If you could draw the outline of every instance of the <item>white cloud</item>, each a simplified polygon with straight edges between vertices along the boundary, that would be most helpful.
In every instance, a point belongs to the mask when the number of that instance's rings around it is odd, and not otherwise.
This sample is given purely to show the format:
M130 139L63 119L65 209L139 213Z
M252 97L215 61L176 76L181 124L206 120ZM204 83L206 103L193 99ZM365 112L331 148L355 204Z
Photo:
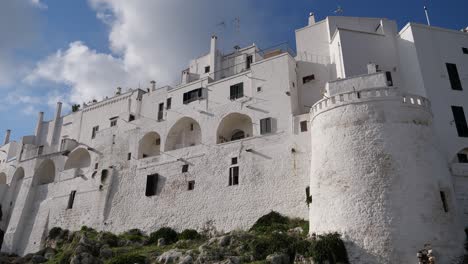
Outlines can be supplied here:
M73 41L65 51L58 51L37 64L36 68L26 79L31 85L44 80L67 85L71 87L70 101L79 103L112 95L116 86L137 87L138 83L145 85L154 79L161 84L172 84L179 78L179 74L192 58L199 56L209 50L210 36L214 33L219 34L221 47L229 48L237 44L243 45L250 44L258 39L265 39L265 33L262 29L267 27L270 21L257 10L251 6L253 1L247 0L228 1L224 0L201 0L197 1L175 0L166 1L144 0L133 1L123 0L88 0L99 19L109 26L109 41L112 54L99 53L87 47L84 43ZM241 19L241 28L240 33L235 32L232 22L238 15ZM227 24L225 29L216 25L223 21Z

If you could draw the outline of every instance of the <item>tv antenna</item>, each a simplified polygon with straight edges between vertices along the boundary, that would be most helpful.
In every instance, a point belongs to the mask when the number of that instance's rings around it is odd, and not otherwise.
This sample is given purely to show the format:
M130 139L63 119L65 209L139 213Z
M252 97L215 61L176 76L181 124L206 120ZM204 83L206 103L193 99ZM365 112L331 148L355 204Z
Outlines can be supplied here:
M240 31L240 25L241 21L239 17L237 17L233 19L233 24L236 31L238 34Z
M335 9L334 13L339 15L343 14L344 10L341 6L338 6L336 10Z

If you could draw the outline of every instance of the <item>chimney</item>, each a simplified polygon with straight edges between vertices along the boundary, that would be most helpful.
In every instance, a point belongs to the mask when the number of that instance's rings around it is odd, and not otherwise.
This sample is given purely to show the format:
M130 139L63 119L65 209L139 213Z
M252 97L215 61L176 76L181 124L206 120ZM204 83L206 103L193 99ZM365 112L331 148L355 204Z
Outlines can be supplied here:
M43 120L44 116L44 112L40 112L38 113L38 117L35 133L36 138L40 137L40 134L42 127Z
M217 60L218 50L217 37L218 36L214 35L211 37L210 56L210 75L213 79L216 79L216 75L215 77L214 74L211 74L212 73L216 73L217 71Z
M122 90L122 88L121 87L117 87L116 95L120 95Z
M312 11L309 15L309 26L312 25L314 25L316 23L315 19L315 15Z
M62 102L57 102L56 111L54 120L56 120L60 119L61 116Z
M152 91L155 91L156 89L156 81L153 80L150 82L152 86Z
M4 142L3 144L5 145L9 143L10 139L11 130L9 128L7 131L6 129L5 139L4 137Z
M380 71L378 69L378 65L374 63L368 63L367 66L368 74L378 73L376 72Z

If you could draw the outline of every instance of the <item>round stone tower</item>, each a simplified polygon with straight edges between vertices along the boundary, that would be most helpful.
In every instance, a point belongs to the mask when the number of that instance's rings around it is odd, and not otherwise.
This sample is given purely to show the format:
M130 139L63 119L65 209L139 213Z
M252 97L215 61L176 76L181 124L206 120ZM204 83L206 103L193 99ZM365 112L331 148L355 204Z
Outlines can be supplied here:
M395 88L388 87L344 92L338 92L316 103L311 110L312 130L311 134L312 150L310 188L312 203L310 207L310 233L322 234L335 231L342 234L346 243L351 263L417 263L417 252L426 246L432 248L438 263L449 263L463 252L464 232L458 221L453 190L448 167L436 147L432 125L432 117L429 101L422 97L402 94Z

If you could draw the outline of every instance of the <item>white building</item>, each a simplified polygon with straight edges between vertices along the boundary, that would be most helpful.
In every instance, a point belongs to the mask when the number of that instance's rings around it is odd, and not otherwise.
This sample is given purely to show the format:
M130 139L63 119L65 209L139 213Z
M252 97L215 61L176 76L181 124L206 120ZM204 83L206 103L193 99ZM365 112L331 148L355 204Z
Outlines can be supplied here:
M448 263L462 253L464 235L463 228L468 222L468 130L463 109L467 109L468 69L468 33L409 23L398 33L395 21L373 18L329 17L318 23L311 14L308 26L296 31L297 55L280 46L263 51L254 45L223 55L217 47L217 37L212 37L210 53L191 61L177 87L152 87L146 90L117 91L115 97L86 105L81 110L62 116L59 102L54 120L44 121L40 112L34 135L24 137L18 142L9 142L9 131L0 152L0 199L2 207L1 230L5 230L2 251L24 254L40 249L47 231L54 226L76 230L83 225L114 232L137 228L150 232L165 225L176 229L199 228L211 220L218 230L228 231L238 228L248 228L256 219L272 210L289 216L310 219L310 233L340 232L346 241L352 263L415 263L417 251L430 243L440 263ZM313 198L310 205L306 204L307 193Z

